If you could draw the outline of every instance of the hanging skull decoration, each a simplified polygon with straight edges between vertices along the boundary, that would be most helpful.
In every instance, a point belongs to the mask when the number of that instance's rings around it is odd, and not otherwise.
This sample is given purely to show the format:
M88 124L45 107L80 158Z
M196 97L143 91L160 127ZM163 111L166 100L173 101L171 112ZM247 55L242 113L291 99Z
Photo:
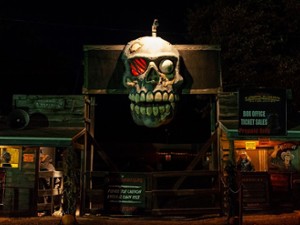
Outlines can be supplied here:
M123 77L123 84L129 91L129 98L131 102L130 106L132 118L137 125L143 125L152 128L158 127L169 123L174 117L176 109L176 103L179 99L178 90L184 80L179 73L179 53L177 49L168 42L156 36L145 36L129 42L125 47L123 51L122 58L125 65L125 71Z

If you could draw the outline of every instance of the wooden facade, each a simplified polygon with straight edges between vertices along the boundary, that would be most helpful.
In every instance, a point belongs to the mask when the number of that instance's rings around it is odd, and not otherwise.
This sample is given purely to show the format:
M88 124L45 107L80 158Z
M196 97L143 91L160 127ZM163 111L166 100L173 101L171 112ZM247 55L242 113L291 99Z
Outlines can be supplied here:
M218 46L180 45L176 46L180 53L182 62L181 73L185 80L182 92L183 98L188 100L183 107L188 106L190 111L194 111L195 119L189 118L190 114L184 115L194 123L194 128L200 128L196 133L189 130L183 118L171 131L179 130L185 133L186 139L177 144L177 139L181 137L181 133L169 136L167 130L160 129L155 138L150 130L137 131L140 137L149 137L141 143L136 139L122 147L122 141L118 141L120 137L128 135L128 130L121 131L121 124L132 120L119 115L125 115L126 108L112 110L112 104L105 105L105 100L101 96L112 96L116 103L122 105L123 100L127 98L127 92L121 84L122 70L120 55L124 46L85 46L83 95L78 96L72 95L61 96L53 95L14 95L12 101L12 114L2 116L0 139L1 154L5 147L14 154L13 168L3 169L1 184L1 200L0 213L4 215L36 215L37 212L46 210L52 213L60 207L56 200L61 198L63 190L63 160L60 156L63 151L72 149L78 153L80 173L80 191L78 201L81 215L93 212L131 214L137 213L131 204L127 205L120 202L116 205L112 204L114 196L119 200L120 195L112 195L111 201L107 202L108 188L115 192L134 192L135 184L130 183L131 189L124 189L121 183L114 184L111 178L116 175L123 176L143 181L139 184L142 188L141 195L126 195L126 198L139 198L134 203L138 204L139 212L156 215L215 213L222 213L221 186L219 180L218 150L216 123L216 96L221 87L219 54L220 50ZM39 172L39 152L42 147L55 159L60 159L55 162L56 172ZM133 169L134 163L132 159L138 160L143 159L155 159L151 165L154 170L142 169ZM52 180L60 178L60 185L56 186L53 181L51 187L46 190L39 188L39 181L44 178ZM202 114L207 116L203 120L198 114L198 109L202 111L202 106L197 106L205 103L207 107ZM103 105L109 112L103 116L97 112ZM191 96L196 110L191 107L190 100L185 96ZM206 192L210 193L208 198L204 201L198 200L206 197ZM113 185L120 186L120 189L111 189ZM191 205L189 199L195 199ZM119 117L113 116L116 111ZM111 120L116 122L107 125ZM143 136L143 131L149 133ZM205 96L203 101L201 96ZM130 162L130 166L125 164Z
M120 46L86 46L85 51L85 84L83 88L83 95L75 96L35 95L13 95L13 112L2 121L0 132L0 150L2 154L4 148L8 149L12 155L12 168L1 168L0 177L0 214L13 216L28 215L34 216L40 211L48 211L52 214L61 208L64 181L62 152L71 150L77 153L80 172L80 190L78 194L78 207L81 215L88 213L134 215L177 215L221 214L228 210L228 175L225 169L229 162L235 164L239 153L246 150L250 156L255 167L255 172L238 172L236 191L241 199L243 210L265 210L275 206L293 209L299 207L300 164L299 155L300 131L296 124L290 123L286 135L265 137L251 136L242 136L238 134L238 95L234 92L227 93L221 92L220 71L218 59L219 49L215 47L203 46L177 46L186 62L182 74L189 78L181 94L187 103L183 104L184 117L175 122L176 126L153 130L138 128L133 125L125 109L127 94L125 90L116 86L120 80L120 71L101 67L108 64L102 61L108 59L116 64L122 49ZM279 148L287 148L292 150L294 171L280 171L271 166L270 155ZM57 170L53 172L39 172L39 151L45 149L54 157ZM43 178L51 179L51 187L47 190L39 188L39 181ZM202 66L190 62L190 57L201 60L211 65ZM105 76L104 82L92 83L93 76ZM206 70L214 77L209 81L203 82ZM205 128L188 130L184 124L189 121L188 127ZM97 59L102 60L99 67ZM210 123L204 125L208 118ZM56 185L55 179L61 181ZM198 118L207 115L203 120ZM180 140L184 134L186 139ZM174 130L183 132L177 134Z
M227 93L221 92L219 53L220 49L215 46L177 46L184 63L181 73L186 81L181 93L183 101L181 118L175 120L174 125L161 129L145 129L135 126L128 115L126 106L127 92L120 84L122 69L119 59L123 46L85 46L85 82L82 95L57 96L53 95L13 95L13 113L3 118L0 131L0 154L6 147L12 155L12 168L1 168L0 177L0 215L35 215L40 211L48 210L51 214L61 209L64 181L62 152L71 150L77 153L80 172L80 190L78 194L78 207L81 215L89 213L132 215L177 215L223 214L227 209L229 191L226 167L229 162L235 164L239 153L247 150L255 166L255 172L238 172L236 191L242 201L242 210L264 210L273 207L299 208L300 163L299 156L300 131L298 126L288 126L287 135L270 137L242 136L238 135L238 94L233 92ZM291 149L294 155L293 162L296 170L291 172L279 171L270 166L270 156L278 147ZM51 172L39 172L39 153L42 147L54 157L57 171ZM40 178L50 178L51 187L47 190L39 188ZM55 179L61 181L56 185Z
M39 211L47 211L51 214L56 210L61 210L61 199L63 191L63 159L61 155L63 151L70 149L78 150L83 148L84 127L83 110L84 103L83 96L70 95L68 96L43 95L14 95L12 101L13 110L11 114L4 116L1 124L0 135L0 151L1 155L4 148L11 154L11 168L3 167L0 163L2 172L1 187L1 197L0 214L14 216L36 216ZM48 172L40 172L40 150L46 151L52 158L56 171ZM49 189L44 189L39 186L40 179L49 179L51 184ZM53 181L59 179L60 183L57 186Z

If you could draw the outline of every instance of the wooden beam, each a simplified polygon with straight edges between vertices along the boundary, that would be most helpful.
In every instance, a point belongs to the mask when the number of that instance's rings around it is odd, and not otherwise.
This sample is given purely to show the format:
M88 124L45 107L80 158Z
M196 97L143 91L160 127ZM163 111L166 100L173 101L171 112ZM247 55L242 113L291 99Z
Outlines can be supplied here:
M193 170L198 163L201 159L202 156L206 153L208 149L211 145L216 139L217 138L217 134L216 130L210 138L209 138L205 144L198 153L194 159L188 166L186 169L186 171L190 171ZM186 178L188 176L181 176L175 184L174 183L173 189L178 189L183 182Z

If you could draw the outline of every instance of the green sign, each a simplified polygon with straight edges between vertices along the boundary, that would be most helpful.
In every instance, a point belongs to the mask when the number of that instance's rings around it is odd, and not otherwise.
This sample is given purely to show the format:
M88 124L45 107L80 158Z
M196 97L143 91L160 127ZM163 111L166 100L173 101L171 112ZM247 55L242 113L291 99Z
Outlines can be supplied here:
M145 205L145 177L143 174L129 173L115 173L109 175L108 180L109 180L106 193L106 212L113 214L139 214L144 209Z
M286 116L287 118L287 110L286 89L262 89L258 88L256 89L243 89L239 90L239 130L238 128L239 135L256 136L263 136L286 135L287 131Z

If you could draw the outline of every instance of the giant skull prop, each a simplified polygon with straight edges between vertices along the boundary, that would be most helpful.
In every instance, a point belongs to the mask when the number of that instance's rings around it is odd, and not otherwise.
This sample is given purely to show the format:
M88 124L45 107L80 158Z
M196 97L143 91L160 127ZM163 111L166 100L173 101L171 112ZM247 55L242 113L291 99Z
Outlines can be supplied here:
M130 107L133 120L138 125L142 125L153 128L167 124L173 119L175 112L175 103L179 100L178 89L181 85L183 81L182 77L179 73L179 53L177 49L168 42L159 37L151 37L145 36L129 42L125 47L122 56L125 66L125 71L123 77L123 84L129 91L129 98L131 102Z

